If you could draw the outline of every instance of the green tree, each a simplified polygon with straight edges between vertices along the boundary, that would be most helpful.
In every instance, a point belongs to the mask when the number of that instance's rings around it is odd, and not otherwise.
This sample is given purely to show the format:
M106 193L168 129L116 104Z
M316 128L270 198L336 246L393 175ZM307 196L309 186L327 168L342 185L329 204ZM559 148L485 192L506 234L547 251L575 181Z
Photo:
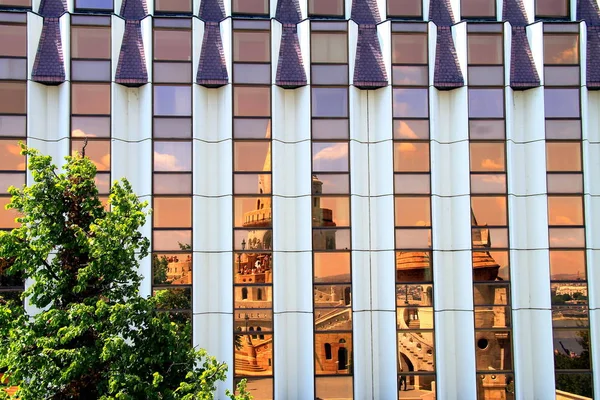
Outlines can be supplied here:
M32 280L24 295L31 305L42 311L29 316L19 302L0 300L0 371L19 387L15 399L212 399L217 381L225 378L227 366L191 346L191 329L188 321L174 318L168 313L157 310L165 300L161 295L149 298L140 297L138 289L142 277L137 272L138 260L148 255L149 241L138 232L146 219L145 203L140 202L125 179L115 184L109 194L110 211L102 206L94 180L96 169L88 158L77 155L68 158L62 172L57 169L50 157L40 155L37 151L23 147L23 153L29 157L29 168L36 183L23 189L10 188L11 202L7 207L19 211L21 226L9 232L0 232L0 264L5 273ZM249 399L242 384L239 397L227 392L230 399ZM8 385L5 378L0 384L0 398L8 396L2 388Z

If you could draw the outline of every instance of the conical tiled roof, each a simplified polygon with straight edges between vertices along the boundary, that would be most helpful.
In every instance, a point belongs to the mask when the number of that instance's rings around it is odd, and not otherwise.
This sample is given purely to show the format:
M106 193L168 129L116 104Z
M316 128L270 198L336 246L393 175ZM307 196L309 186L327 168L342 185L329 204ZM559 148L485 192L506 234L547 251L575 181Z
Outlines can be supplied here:
M452 36L451 28L440 26L437 31L437 40L435 64L434 77L434 86L439 89L452 89L464 86L464 79L460 68L456 51Z
M42 17L49 18L58 18L64 14L67 10L66 0L41 0L39 11L39 13Z
M65 73L59 22L59 18L45 18L33 68L32 77L33 81L41 83L52 84L59 84L65 81Z
M430 0L430 4L429 19L434 22L438 26L450 26L454 24L454 20L452 8L449 0Z
M124 0L121 7L121 14L124 19L129 20L140 20L146 17L148 14L147 8L145 0Z
M528 24L525 9L523 4L523 0L503 0L503 20L508 22L514 27L518 26L523 27Z
M380 22L380 17L378 8L375 0L353 0L352 2L351 19L355 21L359 25L363 24L374 25Z
M531 51L526 32L524 27L512 27L512 37L510 75L510 84L513 89L519 90L537 87L540 85L540 80Z
M297 29L295 25L284 25L282 35L276 77L276 85L285 88L295 88L305 86L307 82L299 41L297 34Z
M125 86L131 86L135 87L143 85L148 82L148 75L145 60L144 49L141 31L140 21L126 21L123 41L121 47L115 81Z
M354 85L361 89L374 89L383 87L387 85L387 77L376 27L375 25L359 25L355 67L354 74Z
M278 0L275 19L277 19L280 23L285 24L296 24L300 22L302 18L299 4L298 0Z
M218 23L206 22L205 27L204 36L202 46L197 75L197 83L203 86L210 87L219 87L228 84L228 77L219 25Z
M223 2L222 0L202 0L200 5L199 18L206 22L219 22L225 18L225 12Z

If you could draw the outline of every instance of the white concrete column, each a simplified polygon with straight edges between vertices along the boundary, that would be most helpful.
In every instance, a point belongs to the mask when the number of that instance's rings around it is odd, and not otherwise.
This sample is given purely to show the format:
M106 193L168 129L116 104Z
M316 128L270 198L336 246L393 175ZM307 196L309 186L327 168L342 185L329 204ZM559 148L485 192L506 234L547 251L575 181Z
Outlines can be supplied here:
M217 385L217 398L224 398L225 389L234 387L233 376L234 357L233 352L233 249L232 180L233 167L232 130L232 89L230 84L218 89L209 89L193 84L193 258L193 293L194 345L204 348L220 361L227 363L229 369L226 381Z
M313 326L312 245L311 194L310 87L303 87L289 91L273 85L272 94L272 153L274 268L273 282L274 300L274 353L275 399L305 399L314 397L314 359ZM272 68L276 69L275 61Z
M546 179L546 165L543 88L536 88L525 91L514 91L507 87L506 91L507 169L509 220L510 264L513 314L513 339L516 392L517 399L542 399L554 397L554 377L550 289Z

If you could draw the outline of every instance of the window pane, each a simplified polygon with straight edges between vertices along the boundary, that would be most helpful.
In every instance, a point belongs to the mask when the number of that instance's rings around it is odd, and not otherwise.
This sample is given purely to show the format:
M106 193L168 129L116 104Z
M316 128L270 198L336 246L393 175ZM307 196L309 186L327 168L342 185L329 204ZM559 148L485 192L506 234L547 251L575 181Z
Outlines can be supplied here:
M264 32L257 32L235 31L234 34L234 61L253 62L270 62L270 34L268 31Z
M583 200L581 196L571 196L567 197L557 196L548 196L548 220L549 225L583 225Z
M312 159L313 171L348 171L349 167L349 161L348 152L349 146L347 142L337 142L329 143L317 142L312 144L312 150L313 154Z
M239 14L268 14L268 0L233 0L232 6L233 8L232 12Z
M76 137L110 137L110 117L71 117L71 136Z
M26 82L0 82L0 113L15 114L25 114L27 106L26 101Z
M0 115L0 137L5 136L9 136L26 137L26 116L16 116Z
M544 106L546 118L578 118L580 115L580 96L579 89L574 88L570 89L555 89L545 88L544 93Z
M190 118L154 118L153 123L154 127L153 136L156 138L190 138L191 134L192 122Z
M271 66L268 64L234 64L233 71L233 75L234 83L251 84L270 84L271 80Z
M165 142L155 141L153 157L154 171L191 171L191 158L192 154L190 142Z
M154 86L154 115L177 116L187 116L191 115L191 86Z
M21 156L21 148L19 144L20 140L13 139L13 140L8 139L0 140L0 170L7 171L16 170L25 171L25 156ZM0 210L0 215L2 212L0 208Z
M10 201L10 197L0 197L0 229L4 229L15 228L21 225L14 220L20 216L14 209L6 210L5 207Z
M271 149L270 142L266 141L255 141L251 142L247 141L234 141L234 171L271 171L270 154Z
M87 143L85 151L87 157L89 157L96 167L98 171L109 171L111 166L110 149L110 140L92 140ZM72 153L78 152L81 153L85 142L84 140L72 140Z
M322 196L320 197L314 197L313 200L317 198L317 206L313 208L313 226L350 226L350 201L349 197L338 197Z
M348 117L348 88L322 88L312 87L312 117Z
M72 114L110 114L110 84L88 84L72 83Z
M476 367L478 371L501 370L512 370L512 356L511 331L477 331L475 336L476 344Z
M0 194L6 194L10 186L14 186L18 188L22 187L25 183L26 174L22 173L0 173ZM0 210L4 210L1 207Z
M396 282L432 282L432 256L430 252L420 251L397 251L395 256L396 270ZM399 304L406 304L407 301L406 296L407 291L406 288L397 288L397 298ZM403 291L405 296L401 296Z
M568 0L535 0L536 12L536 16L555 17L566 17L569 15L568 6L569 3Z
M579 64L579 36L571 34L544 34L544 64Z
M497 65L503 63L503 54L504 48L502 35L468 34L468 64L478 64ZM480 0L471 0L473 3L478 2L483 2ZM466 2L463 0L463 4Z
M187 247L192 245L192 234L191 230L153 230L153 238L152 245L155 251L181 251L182 247Z
M431 248L431 229L395 229L395 239L396 247L400 248L419 249Z
M311 38L311 62L316 63L348 63L348 54L347 33L312 33Z
M352 349L352 333L349 332L345 333L323 333L315 334L315 350L319 352L325 348L325 343L331 344L331 350L332 358L327 360L324 349L322 354L315 354L320 362L315 362L315 373L318 375L336 375L349 374L352 368L351 364L354 356ZM339 387L341 391L350 392L350 396L345 398L352 398L352 385L348 388ZM336 392L336 398L340 393ZM317 381L323 378L316 378ZM323 388L322 384L321 386L316 388ZM347 383L343 381L339 383Z
M590 369L589 341L585 350L583 346L583 338L590 340L590 334L589 329L582 328L578 329L553 329L553 336L555 359L555 369ZM589 386L585 386L580 388L575 387L574 389L569 385L567 390L572 393L574 391L584 391L591 396L592 381L588 378L587 382ZM557 378L557 389L561 383ZM586 381L580 381L584 385ZM567 355L565 349L569 352Z
M580 81L580 68L577 66L562 66L558 67L544 67L544 75L545 85L566 86L575 86L579 85Z
M314 85L344 85L348 84L348 65L315 65L311 67L312 71L311 76L313 86Z
M583 228L549 228L549 244L551 248L558 248L563 247L567 248L580 247L585 247L585 233Z
M571 280L573 281L586 280L586 271L585 252L582 250L568 251L552 250L550 253L550 272L552 281L562 280L567 281Z
M320 377L315 379L316 398L326 399L331 398L353 399L353 394L352 390L353 386L353 377L348 377L328 376L326 377ZM331 358L339 361L339 353L334 352L335 344L332 344L331 351L332 356ZM323 356L322 353L319 357Z
M478 227L472 228L472 244L474 248L479 247L489 248L504 249L509 247L508 242L508 230L505 228L496 228ZM477 221L473 221L478 223L480 227L482 225Z
M429 148L429 143L410 142L394 143L394 172L429 172L430 163Z
M335 252L328 253L314 253L314 283L341 282L350 282L350 253L348 252L341 253Z
M187 30L154 30L154 60L180 60L191 61L191 50L192 42L191 31Z
M234 194L256 194L271 193L271 174L234 174Z
M349 134L348 121L347 119L337 119L333 120L321 119L314 119L312 122L312 139L347 139Z
M506 176L503 174L471 174L471 193L506 193Z
M72 58L95 58L110 59L110 54L111 41L110 34L110 28L100 27L92 27L72 26L71 39Z
M472 142L470 145L470 165L471 171L479 172L492 171L505 171L505 143L482 143Z
M430 189L430 174L395 174L395 181L394 185L396 194L429 194L431 190Z
M392 64L427 64L427 34L392 34L392 44L393 48L392 59Z
M4 59L0 58L0 79L17 80L25 80L27 75L26 59Z
M431 226L430 203L430 197L395 197L395 226Z
M393 124L394 134L394 139L420 139L429 140L429 120L394 120Z
M234 227L259 228L268 228L272 226L271 213L271 198L253 197L236 197L234 200Z
M191 227L191 219L192 203L190 197L154 197L153 202L153 226L159 228L182 228Z
M461 0L461 13L463 17L494 17L496 13L496 5L494 0Z
M507 218L506 197L502 196L492 197L482 197L476 196L471 198L472 211L476 221L473 221L473 224L479 226L485 225L498 226L505 226L507 223Z
M350 229L313 229L312 235L313 245L313 250L347 250L351 248L350 233Z
M155 0L155 11L163 12L186 13L191 12L191 0Z
M470 138L473 139L489 140L498 139L505 139L505 128L503 120L491 120L487 121L483 120L469 120Z
M153 284L158 285L162 285L167 284L171 285L192 284L192 256L188 253L168 253L158 254L154 253L152 257Z
M392 74L393 76L393 85L398 85L407 86L412 85L427 86L429 77L428 70L428 66L393 66Z
M316 15L339 16L343 16L344 12L344 0L309 0L308 3L309 11L309 15Z
M170 63L158 62L154 62L153 67L154 82L159 83L190 83L192 79L192 72L191 63L185 62L176 62Z
M270 87L235 87L234 92L234 116L270 116L271 111L270 96Z
M153 194L192 194L192 179L191 174L154 174L153 189Z
M242 230L238 229L234 231L234 250L242 250L242 246L247 250L272 250L272 230L268 229L264 230Z
M109 10L113 10L113 4L112 0L76 0L76 8L83 9L90 9Z
M235 118L233 122L233 134L235 138L271 138L271 123L270 119L255 119Z
M393 117L406 118L404 117L417 118L427 118L429 113L428 104L428 89L401 89L395 88L393 91Z
M27 53L27 38L26 25L0 25L0 36L2 39L0 42L0 56L26 57Z
M559 171L581 171L581 146L579 143L567 142L546 142L546 152L547 172Z
M578 120L567 120L563 121L557 120L548 120L545 122L546 132L546 139L581 139L581 122Z
M111 81L110 72L110 61L95 61L73 60L71 62L72 71L72 80L87 81Z
M312 194L349 194L349 174L320 174L317 176L313 174L312 185Z
M0 0L0 5L12 6L21 7L31 7L31 1L29 0Z
M548 193L583 193L583 183L582 174L547 174L547 183Z
M504 93L503 89L469 89L469 117L474 118L502 118L504 115Z
M501 66L495 66L479 67L470 66L468 69L468 79L469 85L474 86L502 86L504 83L504 68Z
M387 12L388 16L400 16L411 17L409 16L420 17L422 14L422 0L387 0Z

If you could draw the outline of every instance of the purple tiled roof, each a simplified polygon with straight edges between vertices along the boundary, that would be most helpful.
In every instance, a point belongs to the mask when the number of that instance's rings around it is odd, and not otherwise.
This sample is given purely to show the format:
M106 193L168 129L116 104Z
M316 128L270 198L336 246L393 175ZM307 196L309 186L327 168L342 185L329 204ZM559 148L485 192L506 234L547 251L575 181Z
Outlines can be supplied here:
M577 19L586 21L588 26L596 26L600 25L600 12L596 0L577 0Z
M503 20L510 22L513 27L518 26L523 27L528 24L526 12L523 4L523 0L503 0Z
M587 71L586 84L589 89L600 89L600 68L597 67L600 65L600 26L587 26Z
M525 27L520 27L512 26L512 33L511 59L510 72L510 84L513 89L518 90L529 89L540 86L540 79L534 61L526 32Z
M201 3L199 13L199 18L206 22L219 22L225 18L225 12L223 2L223 0L202 0Z
M58 18L44 18L43 26L34 64L32 75L33 81L48 84L59 84L65 81L65 77L64 60L62 50L62 45Z
M378 8L377 4L375 0L352 0L351 20L352 19L358 24L376 24L380 22L380 17Z
M124 0L121 7L121 14L124 19L129 20L140 20L144 18L148 15L148 12L145 0Z
M284 25L282 35L276 77L276 85L285 88L295 88L307 85L307 80L302 57L296 26L292 24L289 25Z
M437 30L437 39L436 54L434 76L434 86L439 89L451 89L461 87L465 84L460 67L450 27L439 26Z
M196 80L198 84L207 87L219 87L228 84L228 77L219 25L219 23L211 22L206 22L205 27L203 41Z
M388 82L380 45L377 33L377 29L375 25L359 25L356 57L354 75L354 86L363 89L375 89L385 87Z
M42 17L53 18L58 18L67 11L66 0L41 0L39 11L39 13Z
M145 60L144 48L143 44L140 21L126 21L125 30L117 67L115 82L126 86L135 87L143 85L148 82L148 75Z
M276 19L283 24L296 24L300 22L302 18L301 16L301 12L298 0L278 0L275 19Z
M438 26L449 26L453 25L454 21L452 8L449 0L430 0L430 6L429 19L434 22Z

